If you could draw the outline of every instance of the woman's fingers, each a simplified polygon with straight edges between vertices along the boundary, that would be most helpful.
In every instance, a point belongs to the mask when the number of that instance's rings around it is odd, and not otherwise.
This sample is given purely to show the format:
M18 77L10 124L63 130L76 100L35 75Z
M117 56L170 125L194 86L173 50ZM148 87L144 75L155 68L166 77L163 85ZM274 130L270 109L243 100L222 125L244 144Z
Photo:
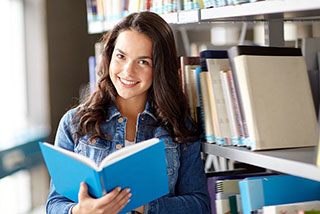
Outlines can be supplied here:
M81 201L86 198L89 197L88 192L88 188L86 183L82 182L81 181L80 187L79 194L78 192L78 197L79 201Z
M116 213L120 211L130 202L130 198L132 194L130 193L130 189L126 188L128 189L124 189L114 200L112 204L112 208L110 208L116 212Z

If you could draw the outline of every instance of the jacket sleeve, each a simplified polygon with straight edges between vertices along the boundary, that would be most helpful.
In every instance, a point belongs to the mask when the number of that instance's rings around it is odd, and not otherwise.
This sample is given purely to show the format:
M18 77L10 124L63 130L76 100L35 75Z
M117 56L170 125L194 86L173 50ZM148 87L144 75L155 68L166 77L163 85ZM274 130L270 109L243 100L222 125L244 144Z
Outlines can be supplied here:
M51 180L50 185L50 191L46 205L46 213L49 214L54 214L58 213L67 214L71 213L71 209L75 204L74 202L70 200L56 192L54 185ZM62 118L59 124L55 139L55 146L61 147L68 150L73 151L74 149L74 145L72 135L70 130L70 126L72 119L73 116L72 111L67 112Z
M185 143L180 146L181 148L180 165L178 179L176 185L176 192L175 196L165 196L153 201L146 205L145 209L145 213L154 214L163 214L167 213L184 214L206 214L210 213L210 198L207 187L207 182L201 158L200 153L200 149L201 145L200 141L196 141L198 142L188 144L187 148Z

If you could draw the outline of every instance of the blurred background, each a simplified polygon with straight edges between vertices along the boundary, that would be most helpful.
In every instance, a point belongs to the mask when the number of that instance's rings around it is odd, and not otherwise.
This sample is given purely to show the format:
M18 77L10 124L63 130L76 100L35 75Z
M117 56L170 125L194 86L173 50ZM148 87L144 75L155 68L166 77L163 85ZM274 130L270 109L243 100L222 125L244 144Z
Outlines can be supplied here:
M87 29L86 1L40 0L0 0L0 61L1 67L0 90L1 103L0 108L0 116L1 120L0 127L1 132L0 145L0 213L44 213L44 207L49 189L49 178L46 168L43 164L37 145L39 140L53 142L59 120L66 111L78 103L79 89L88 83L88 57L94 54L94 44L101 38L99 34L89 35Z
M89 70L88 59L96 53L95 47L103 33L88 33L86 0L0 0L0 61L1 67L0 90L1 103L0 108L0 204L0 213L22 214L29 213L44 213L46 200L49 190L49 178L47 170L43 163L38 146L38 141L54 142L55 133L60 119L67 110L78 104L81 90L87 86L89 81ZM176 26L172 25L175 33L178 50L178 55L197 55L201 49L224 49L236 44L251 44L264 45L264 23L257 21L244 23L240 22L189 24ZM306 21L284 23L284 37L286 46L295 46L297 38L320 37L320 22ZM241 30L245 25L246 29L245 34Z

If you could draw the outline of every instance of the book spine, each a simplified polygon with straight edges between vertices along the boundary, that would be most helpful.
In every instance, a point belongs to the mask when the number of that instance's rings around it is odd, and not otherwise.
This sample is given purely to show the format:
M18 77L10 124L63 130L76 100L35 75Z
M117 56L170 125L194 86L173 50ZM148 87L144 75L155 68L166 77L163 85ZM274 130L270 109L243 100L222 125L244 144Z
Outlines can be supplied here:
M247 138L249 136L248 132L247 123L245 116L241 93L240 94L240 89L237 72L234 63L234 57L238 55L237 53L237 49L232 48L228 50L228 51L230 63L231 71L234 88L234 90L237 101L235 104L237 105L237 109L239 109L239 119L241 119L241 121L243 132L243 137Z
M227 113L229 120L229 125L231 133L231 137L239 138L240 137L237 124L236 121L236 115L234 105L232 99L231 91L227 75L228 75L227 72L229 71L221 71L220 75L221 79L222 86L223 90L223 94L225 98L226 103L226 107ZM234 143L231 144L235 145Z
M244 128L242 116L241 115L240 106L239 104L237 95L234 81L232 73L233 71L231 70L227 72L228 83L230 86L231 95L235 113L235 117L237 124L239 135L240 137L244 137L245 136L244 132Z
M212 143L214 142L214 132L212 118L210 108L209 94L207 80L209 73L207 72L200 72L199 74L200 86L202 101L202 106L204 114L203 115L203 119L205 134L205 138L207 142Z
M106 195L107 193L106 188L104 187L106 187L104 182L105 182L103 177L101 173L102 172L99 172L97 180L100 182L98 182L100 185L100 187L102 191L102 195Z

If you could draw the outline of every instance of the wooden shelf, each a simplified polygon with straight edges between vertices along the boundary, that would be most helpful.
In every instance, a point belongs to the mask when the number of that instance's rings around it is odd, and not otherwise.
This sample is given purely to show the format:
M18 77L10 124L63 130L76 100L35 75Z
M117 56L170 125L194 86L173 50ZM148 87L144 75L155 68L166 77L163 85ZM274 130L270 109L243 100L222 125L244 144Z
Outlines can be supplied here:
M220 146L215 144L203 143L202 148L202 152L238 161L280 172L294 175L320 181L320 167L318 167L314 164L315 152L315 147L292 148L290 149L282 149L263 151L250 151L249 149L241 147L226 147Z

